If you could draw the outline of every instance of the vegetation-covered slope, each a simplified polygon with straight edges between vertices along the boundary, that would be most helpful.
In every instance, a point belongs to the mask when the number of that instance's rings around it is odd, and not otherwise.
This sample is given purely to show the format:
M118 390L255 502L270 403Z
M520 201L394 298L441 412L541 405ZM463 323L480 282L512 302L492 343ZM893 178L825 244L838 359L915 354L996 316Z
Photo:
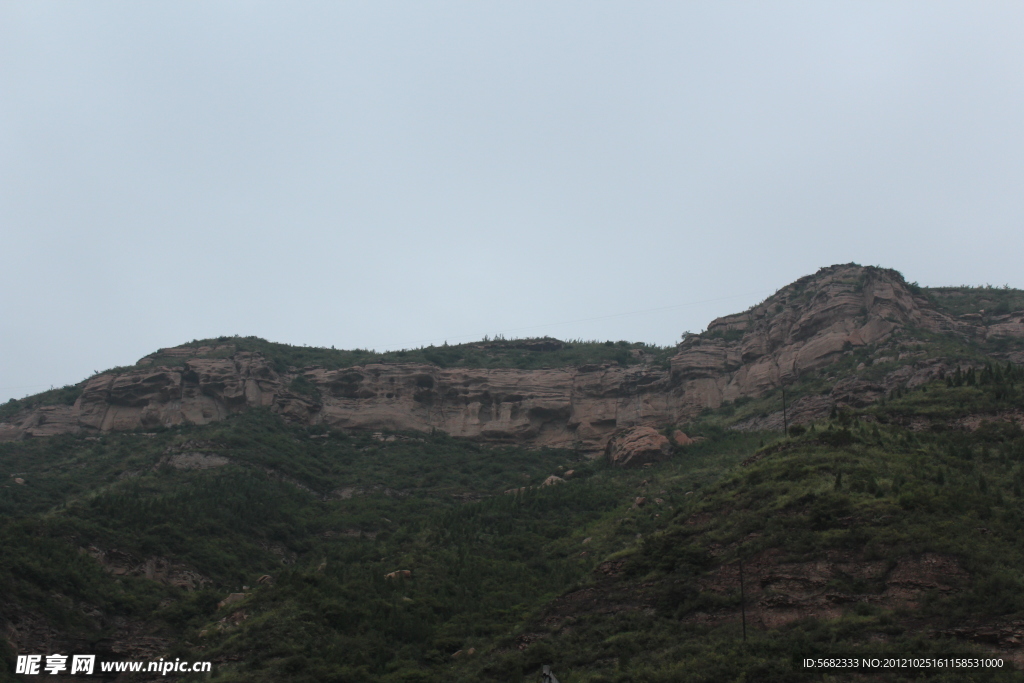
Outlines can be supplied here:
M272 342L255 337L221 337L216 339L197 340L181 346L188 348L227 345L238 351L257 352L268 358L277 372L286 372L289 367L298 368L314 366L336 369L371 363L425 363L443 367L536 369L608 362L615 362L625 365L637 362L632 350L642 351L665 363L672 348L625 341L563 341L549 337L506 340L502 338L459 344L430 345L413 349L382 352L366 350L339 350L318 347L298 346ZM181 363L180 359L170 356L161 356L159 352L151 357L158 364Z
M267 411L251 411L210 426L87 437L62 436L0 445L0 462L13 476L0 488L2 613L10 643L4 656L10 671L14 651L39 652L38 633L48 632L56 649L83 644L112 658L181 657L216 661L215 679L230 681L338 681L531 680L542 664L552 664L562 681L819 680L821 675L794 668L793 657L860 652L928 654L994 651L1012 657L1024 632L1020 537L1023 525L1024 437L1013 419L1024 414L1020 369L992 366L891 396L883 403L781 434L731 431L729 408L705 416L687 428L702 441L678 450L670 461L638 470L619 470L557 450L493 449L439 435L353 435L287 426ZM743 559L746 575L747 642L742 641L737 561ZM539 486L549 475L574 470L563 484ZM239 603L217 607L231 591L245 594ZM1006 670L985 677L1018 680Z
M861 412L844 412L760 449L713 484L695 492L665 524L634 547L602 564L589 586L556 599L511 642L528 645L521 655L514 647L504 656L524 665L531 663L530 649L542 651L575 681L624 681L823 680L824 672L803 670L797 663L806 657L879 656L899 654L928 657L975 652L997 653L1007 661L1004 671L925 671L846 674L838 680L1022 680L1020 644L1024 635L1024 557L1019 540L1024 529L1024 432L1019 370L972 383L936 382ZM643 491L669 486L668 472L655 471ZM741 598L744 592L748 639L743 640ZM649 517L656 508L646 506L628 517ZM745 590L741 594L740 562L745 570Z
M38 634L54 628L65 647L83 643L112 657L162 654L218 661L225 680L408 680L449 669L454 652L474 647L483 652L546 601L587 577L601 557L634 541L635 530L618 526L617 510L628 505L640 472L617 472L566 451L487 448L443 436L365 434L357 437L288 427L269 412L252 411L215 425L87 438L65 436L0 445L0 463L14 475L0 489L4 550L0 565L4 624L14 636L4 659L42 647ZM699 456L699 446L679 468L695 483L712 478L721 462L721 448ZM757 437L736 434L725 449L738 459ZM245 602L218 610L218 601L249 586ZM571 471L565 484L539 486L549 475ZM384 579L395 570L410 570L409 578Z
M564 683L608 681L835 680L1024 680L1012 663L1024 666L1024 558L1018 541L1024 528L1024 385L1020 291L994 288L919 289L892 272L842 265L801 280L744 314L718 319L710 331L671 350L637 344L499 340L383 354L279 345L254 338L219 338L164 350L90 388L67 387L4 405L0 417L20 420L0 450L0 680L34 680L13 674L15 654L93 652L109 660L213 660L215 681L534 681L547 663ZM608 433L647 421L672 438L679 427L698 441L673 447L670 460L625 470L585 456L583 447L488 446L482 430L474 440L454 438L428 425L403 433L345 420L358 401L377 401L393 414L405 380L416 408L474 386L440 425L473 418L492 431L506 404L568 425L592 421ZM922 655L987 652L1008 662L999 671L809 672L794 664L805 657L888 653ZM223 403L209 423L157 427L155 420L91 423L91 416L149 402L174 407L169 386L201 410L212 396ZM757 375L793 349L805 354L802 370ZM655 400L646 420L640 411L654 395L680 398L680 425ZM882 308L862 314L857 297L872 292ZM367 362L393 365L357 374L339 369ZM526 392L521 383L537 374L548 378Z

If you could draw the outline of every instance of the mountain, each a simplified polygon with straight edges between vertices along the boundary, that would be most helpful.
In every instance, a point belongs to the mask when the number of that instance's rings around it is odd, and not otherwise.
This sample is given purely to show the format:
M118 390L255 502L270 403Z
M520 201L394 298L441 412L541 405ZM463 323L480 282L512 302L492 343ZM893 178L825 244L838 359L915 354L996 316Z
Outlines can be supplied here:
M891 270L840 264L799 280L744 313L720 318L671 349L638 344L502 339L389 353L293 347L240 336L174 346L72 386L0 405L0 681L78 680L15 674L17 654L94 653L103 661L210 661L221 681L514 681L538 679L545 664L565 681L880 680L1024 680L1024 554L1018 541L1024 529L1024 292L1007 288L919 288ZM1002 660L999 669L826 672L802 669L803 658L899 655L936 657L959 654ZM122 674L116 680L194 680L185 674Z
M711 321L705 334L688 335L671 354L642 344L576 345L550 339L488 342L388 354L353 353L318 349L301 355L257 339L220 338L161 350L129 367L98 374L62 394L60 401L30 400L11 403L0 417L0 440L68 433L88 434L208 423L249 408L266 407L294 423L341 429L440 431L485 442L569 448L601 453L615 430L645 424L680 424L724 403L764 397L787 386L801 387L822 373L844 374L826 395L799 391L792 409L796 424L826 415L833 405L865 406L897 386L916 386L950 371L956 359L948 345L979 346L1001 358L1022 360L1021 353L1004 344L1024 337L1024 303L1014 290L996 290L975 296L980 307L960 314L956 301L968 295L908 285L897 271L851 265L827 267L786 287L748 311ZM890 371L849 372L849 360L885 367ZM770 415L761 422L781 427L781 415Z

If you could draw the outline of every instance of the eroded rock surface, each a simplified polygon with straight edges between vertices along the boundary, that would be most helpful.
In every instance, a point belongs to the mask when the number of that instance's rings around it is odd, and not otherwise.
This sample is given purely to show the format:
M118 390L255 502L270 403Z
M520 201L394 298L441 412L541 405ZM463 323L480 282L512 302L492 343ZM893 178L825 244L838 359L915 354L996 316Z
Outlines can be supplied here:
M606 364L529 370L445 368L419 363L380 363L335 370L318 367L292 368L280 373L261 354L236 351L232 345L162 349L127 371L103 373L87 380L74 406L41 406L26 410L0 423L0 440L208 423L249 408L269 408L292 422L348 429L428 432L436 428L455 436L494 442L572 448L594 455L602 452L615 431L641 425L680 425L704 410L746 397L759 397L798 380L801 374L821 371L860 346L885 344L896 331L915 329L979 340L1024 336L1024 313L945 315L911 289L895 271L849 265L827 267L792 284L746 312L713 320L704 334L686 336L667 370L651 363L643 353L634 354L635 365ZM799 398L790 408L790 424L821 418L835 405L866 406L896 386L909 387L932 380L948 370L948 365L933 357L915 360L895 350L873 359L875 365L891 363L894 369L881 380L867 381L857 373L838 379L829 394ZM782 428L782 411L752 419L746 428ZM562 343L544 339L530 344L555 345ZM169 359L178 366L158 366Z
M677 382L682 411L719 406L722 402L761 394L796 381L801 374L824 368L854 348L886 341L895 330L913 326L924 330L985 338L996 329L998 334L1024 334L1022 330L1000 318L990 327L955 319L936 311L925 297L914 295L898 275L890 271L847 265L828 268L801 279L746 312L713 320L706 333L685 338L672 362L672 379Z
M224 359L187 359L183 369L145 366L120 374L103 374L88 380L75 406L49 406L26 412L0 427L0 439L7 440L70 432L96 432L208 423L247 408L266 407L295 422L349 429L430 431L437 428L452 435L496 442L523 443L599 451L615 428L650 420L663 421L672 415L668 371L641 366L621 367L615 364L542 370L441 368L424 364L374 364L332 371L315 367L280 375L259 354L239 353ZM317 390L317 396L296 393L288 388L299 375Z
M627 429L612 436L606 447L606 456L612 465L622 467L638 467L645 464L657 462L667 459L671 452L671 445L668 438L650 426L640 426Z

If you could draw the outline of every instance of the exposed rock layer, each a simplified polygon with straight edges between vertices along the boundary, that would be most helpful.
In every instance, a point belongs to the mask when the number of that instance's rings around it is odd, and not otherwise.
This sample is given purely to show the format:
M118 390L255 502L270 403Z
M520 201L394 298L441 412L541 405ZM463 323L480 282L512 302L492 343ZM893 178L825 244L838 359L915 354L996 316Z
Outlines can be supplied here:
M686 336L667 369L647 364L624 367L614 364L533 370L445 368L424 364L373 364L337 370L311 367L278 374L261 354L235 351L232 346L162 349L158 356L183 360L178 367L155 366L152 358L144 358L133 370L100 374L86 381L74 406L44 406L25 411L0 424L0 440L77 433L208 423L248 408L265 407L295 422L350 429L444 431L452 435L490 441L577 448L590 453L601 453L615 430L640 425L664 426L684 422L704 409L741 398L761 396L831 364L858 347L884 343L897 331L915 329L973 339L1024 336L1024 311L996 316L964 315L956 318L936 310L925 296L916 295L895 271L847 265L829 267L795 282L748 311L714 320L703 334ZM884 381L866 382L854 375L838 382L829 396L806 397L794 404L790 422L806 421L825 413L835 404L863 405L881 396L894 382L904 387L937 377L945 367L933 359L905 363ZM749 427L781 427L781 414L765 416Z
M612 436L606 447L606 455L610 463L615 466L626 467L638 467L645 464L657 462L667 459L671 452L671 445L667 437L661 434L651 426L637 426L619 432Z

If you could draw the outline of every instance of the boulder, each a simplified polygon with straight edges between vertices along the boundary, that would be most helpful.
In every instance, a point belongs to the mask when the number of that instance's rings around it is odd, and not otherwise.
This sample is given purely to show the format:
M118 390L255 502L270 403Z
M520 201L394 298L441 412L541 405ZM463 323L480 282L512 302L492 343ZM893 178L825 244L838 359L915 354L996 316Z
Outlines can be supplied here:
M651 426L638 426L616 432L609 441L606 450L606 456L613 466L626 467L637 467L650 463L666 460L670 455L670 444L668 439Z
M681 430L675 430L673 434L672 438L676 445L681 446L685 446L693 444L694 440L687 435Z
M246 593L231 593L224 599L218 603L218 608L221 608L240 602L246 598Z

